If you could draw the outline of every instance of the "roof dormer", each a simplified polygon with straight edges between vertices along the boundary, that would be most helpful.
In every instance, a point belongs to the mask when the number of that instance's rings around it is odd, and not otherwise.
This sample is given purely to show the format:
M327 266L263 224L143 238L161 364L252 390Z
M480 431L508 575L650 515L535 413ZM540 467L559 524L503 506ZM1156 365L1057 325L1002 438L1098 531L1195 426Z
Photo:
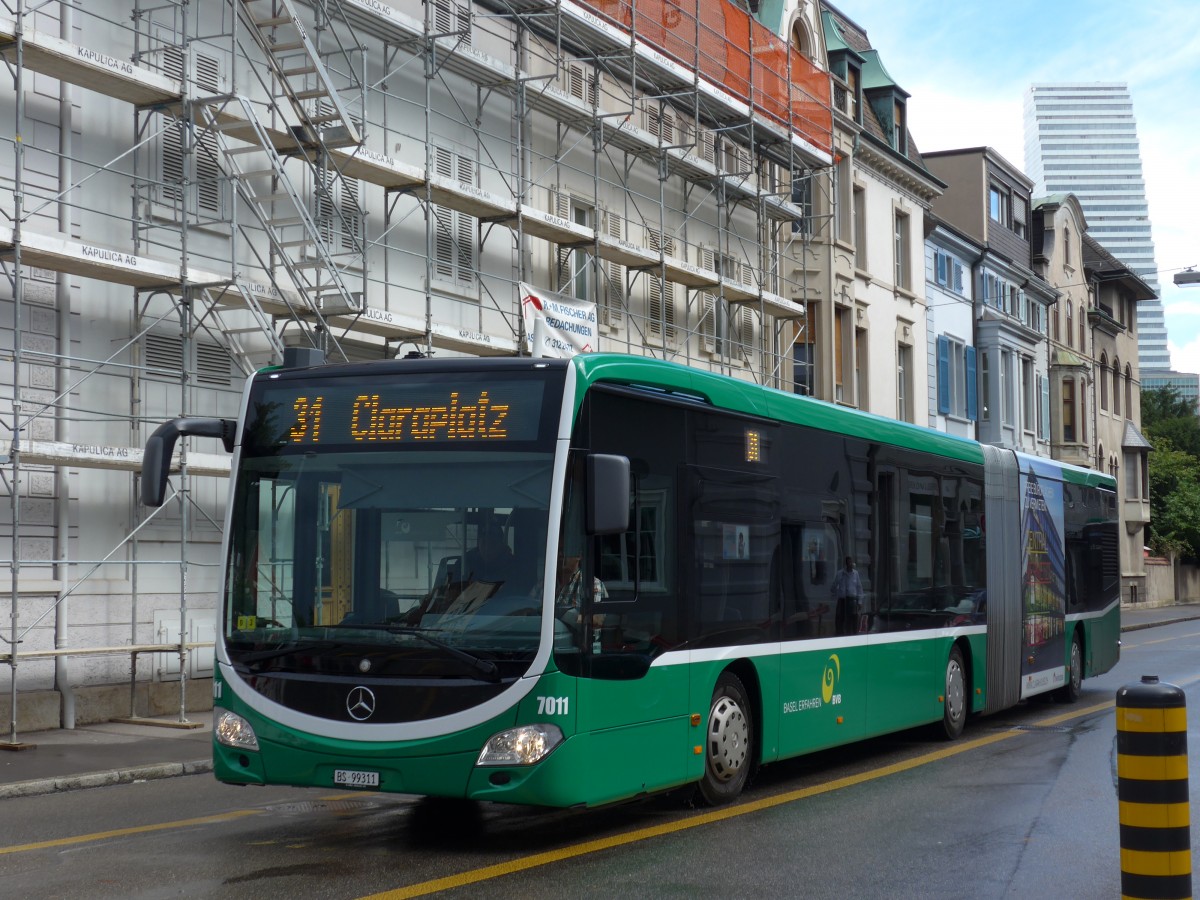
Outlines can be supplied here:
M871 107L891 148L902 155L907 156L909 151L907 137L907 100L911 95L898 85L884 67L877 51L869 50L862 54L864 61L862 73L862 86L864 97Z
M862 100L862 77L864 57L848 44L840 27L828 11L822 11L822 19L828 64L831 73L844 82L845 88L835 83L835 107L859 124L863 123Z

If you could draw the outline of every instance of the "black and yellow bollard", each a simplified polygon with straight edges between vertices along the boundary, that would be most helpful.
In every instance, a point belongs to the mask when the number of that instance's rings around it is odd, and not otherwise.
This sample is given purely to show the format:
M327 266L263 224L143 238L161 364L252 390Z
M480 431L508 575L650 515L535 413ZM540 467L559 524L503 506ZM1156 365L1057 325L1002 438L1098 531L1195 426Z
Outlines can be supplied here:
M1158 676L1143 676L1141 683L1122 687L1116 695L1117 733L1117 764L1122 880L1122 897L1144 900L1185 900L1192 897L1189 802L1185 694L1178 686L1159 682Z

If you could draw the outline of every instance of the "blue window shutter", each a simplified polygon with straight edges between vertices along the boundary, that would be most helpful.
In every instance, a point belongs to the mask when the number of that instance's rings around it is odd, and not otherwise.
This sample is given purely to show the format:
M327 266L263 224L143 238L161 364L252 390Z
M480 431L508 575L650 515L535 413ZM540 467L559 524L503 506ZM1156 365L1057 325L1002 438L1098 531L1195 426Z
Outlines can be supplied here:
M978 406L978 392L976 358L976 348L968 345L965 349L966 365L966 384L967 418L972 421L977 420Z
M960 294L963 293L963 267L958 263L954 261L953 268L953 289Z
M938 284L943 285L947 284L947 279L948 259L946 255L940 251L935 251L936 269L936 280Z
M938 336L937 341L937 397L938 413L947 414L950 410L950 349L949 340L944 336Z

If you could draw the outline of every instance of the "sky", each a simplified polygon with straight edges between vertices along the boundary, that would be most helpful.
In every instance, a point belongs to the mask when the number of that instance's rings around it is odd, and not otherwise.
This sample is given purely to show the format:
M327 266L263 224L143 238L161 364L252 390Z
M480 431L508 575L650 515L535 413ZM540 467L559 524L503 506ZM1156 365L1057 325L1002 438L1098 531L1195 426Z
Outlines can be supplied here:
M1177 287L1171 282L1176 272L1194 266L1200 271L1200 27L1200 4L1193 0L1157 0L1149 5L1113 0L867 0L832 0L833 5L864 29L892 78L911 95L908 103L909 127L921 152L987 145L1024 170L1023 99L1031 82L1128 82L1133 102L1173 369L1200 373L1200 285Z

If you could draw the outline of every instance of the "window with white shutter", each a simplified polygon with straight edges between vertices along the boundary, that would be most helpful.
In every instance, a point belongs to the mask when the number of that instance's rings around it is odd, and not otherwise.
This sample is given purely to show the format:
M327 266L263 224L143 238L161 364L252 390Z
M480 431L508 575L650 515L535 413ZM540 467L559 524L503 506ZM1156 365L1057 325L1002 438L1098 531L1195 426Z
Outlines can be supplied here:
M477 222L475 218L464 213L434 204L430 208L435 220L435 243L434 276L439 280L460 286L474 284L476 272L477 237ZM460 152L443 147L436 147L434 159L436 175L472 185L476 182L476 162Z
M600 319L603 324L610 326L618 326L624 319L626 290L625 267L613 261L606 261L603 265L605 276L605 290L600 309ZM608 237L617 240L623 239L624 220L613 212L605 212L604 217L604 230Z
M453 0L433 0L433 8L432 13L434 34L438 36L453 36L460 45L470 46L472 42L470 9L466 4L457 2Z
M663 342L672 341L676 337L675 316L675 297L676 285L651 269L647 272L648 280L647 318L646 334ZM647 229L648 246L656 253L660 251L668 255L675 255L675 240L654 229Z
M566 92L575 99L579 100L589 107L596 107L601 83L601 73L592 66L579 62L569 62L564 65L562 77Z
M194 176L195 208L188 211L222 216L223 179L220 161L220 150L215 133L195 130L195 145L192 149L195 172ZM160 202L178 211L183 204L182 183L185 177L184 158L184 131L186 123L171 116L163 115L161 121L163 128L159 164ZM221 91L220 62L214 57L193 51L191 69L186 64L188 57L179 47L168 47L163 51L162 66L164 74L185 83L185 90L196 96L215 95Z

